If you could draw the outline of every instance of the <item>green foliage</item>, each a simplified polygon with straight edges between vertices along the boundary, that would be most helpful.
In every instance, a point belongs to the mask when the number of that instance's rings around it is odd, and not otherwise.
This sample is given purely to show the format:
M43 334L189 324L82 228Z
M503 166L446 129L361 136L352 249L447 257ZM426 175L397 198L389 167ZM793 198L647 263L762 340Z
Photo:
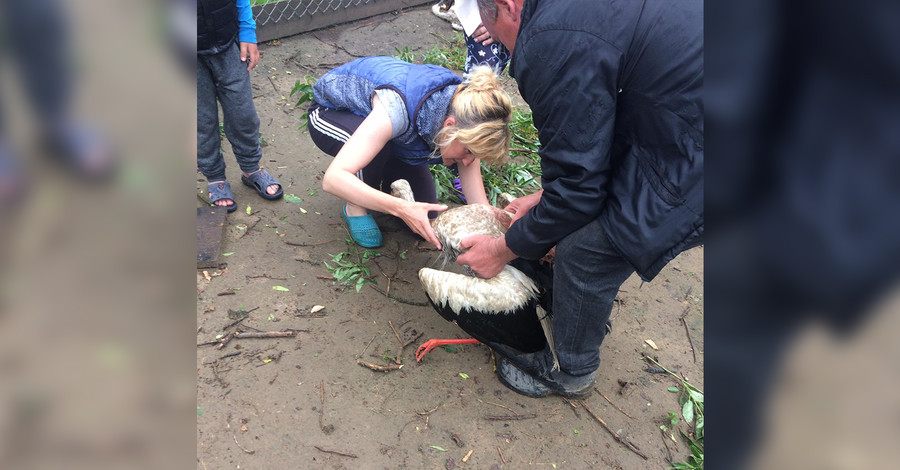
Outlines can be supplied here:
M313 87L318 79L311 75L306 75L304 78L305 82L297 80L290 94L293 98L294 94L298 94L298 100L294 106L299 108L302 104L313 101ZM301 129L308 125L308 113L304 113L300 117L306 121L297 129Z
M409 51L408 46L404 46L402 50L398 48L394 48L396 53L394 57L400 60L411 63L415 63L415 53Z
M686 434L679 429L679 433L688 444L691 454L685 462L673 464L673 468L680 470L685 469L703 469L704 453L704 393L677 375L661 365L655 360L645 355L645 358L678 380L682 387L682 393L678 399L681 406L681 416L688 425L693 424L693 432ZM669 412L669 420L674 427L677 423L678 417L677 413Z
M464 36L460 33L456 33L453 40L446 40L449 45L445 48L434 46L423 54L422 63L436 65L453 70L464 70L467 51L467 47L464 41Z
M368 267L365 266L370 260L376 257L381 256L379 252L367 249L360 252L361 248L353 242L352 238L348 238L346 242L348 246L348 250L334 255L328 253L334 266L324 261L325 266L329 269L336 281L343 285L354 286L358 293L366 283L370 283L377 284Z

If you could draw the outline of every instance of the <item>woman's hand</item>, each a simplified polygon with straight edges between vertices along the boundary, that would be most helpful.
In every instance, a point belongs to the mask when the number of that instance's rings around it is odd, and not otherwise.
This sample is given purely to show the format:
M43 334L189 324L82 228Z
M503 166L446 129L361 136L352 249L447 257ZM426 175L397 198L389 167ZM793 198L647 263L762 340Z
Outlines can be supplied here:
M473 33L472 36L473 39L481 43L482 45L487 46L493 44L494 42L491 35L486 29L483 24L480 24Z
M401 202L394 215L401 218L408 227L438 249L443 249L431 225L428 213L432 211L442 212L448 209L446 205L404 201L398 198L394 198Z

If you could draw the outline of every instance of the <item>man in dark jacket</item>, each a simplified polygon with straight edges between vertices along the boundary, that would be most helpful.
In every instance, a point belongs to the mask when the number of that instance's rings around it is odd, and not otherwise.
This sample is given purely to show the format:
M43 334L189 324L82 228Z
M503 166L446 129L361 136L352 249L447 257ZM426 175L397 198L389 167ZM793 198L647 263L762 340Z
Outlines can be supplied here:
M505 384L525 395L544 396L553 393L576 397L589 391L599 364L599 350L614 299L622 283L635 271L645 281L651 280L676 254L703 242L703 108L701 99L703 71L702 4L700 0L627 2L605 0L478 0L482 20L489 33L513 52L509 73L516 79L523 99L530 105L541 143L542 191L516 200L506 209L515 213L513 227L502 237L473 236L462 242L468 251L457 259L483 277L493 277L513 258L538 259L556 246L552 285L554 337L560 368L555 370L549 350L525 356L499 346L498 376Z

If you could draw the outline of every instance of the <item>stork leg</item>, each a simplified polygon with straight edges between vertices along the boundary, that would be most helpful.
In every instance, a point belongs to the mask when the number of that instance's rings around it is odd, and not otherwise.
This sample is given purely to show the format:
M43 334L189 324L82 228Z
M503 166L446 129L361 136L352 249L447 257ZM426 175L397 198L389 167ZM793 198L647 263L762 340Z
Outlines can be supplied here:
M427 353L440 346L447 345L470 344L478 344L481 342L475 339L470 338L466 339L456 339L452 340L436 339L432 339L425 342L418 347L415 355L417 362L421 362L421 361Z

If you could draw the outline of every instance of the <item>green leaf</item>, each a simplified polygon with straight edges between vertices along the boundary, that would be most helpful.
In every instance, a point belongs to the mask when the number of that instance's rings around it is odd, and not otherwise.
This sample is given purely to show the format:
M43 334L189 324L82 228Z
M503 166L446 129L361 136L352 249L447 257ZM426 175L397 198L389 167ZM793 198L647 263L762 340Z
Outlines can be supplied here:
M289 289L285 287L281 286L273 286L272 288L273 290L286 292L290 290Z
M230 256L236 253L234 252L229 252L227 253L223 253L222 256L226 256L224 257Z
M203 412L201 407L199 406L197 406L197 412L198 416L202 416Z
M666 389L670 392L678 392L678 388L673 386L671 386Z
M283 199L289 202L298 204L303 202L303 200L299 197L292 193L293 194L287 194L283 195Z
M578 434L581 432L577 429L574 429L574 434Z
M460 372L459 375L461 377L464 379L468 379L469 377L466 373Z
M446 449L443 448L439 446L438 446L433 445L429 447L443 452L446 452Z
M246 214L251 216L252 210L250 205L248 205L246 209Z
M703 403L704 400L704 396L702 392L700 392L691 386L687 386L688 393L689 393L692 400L699 403Z
M684 405L682 410L682 414L684 418L687 423L691 423L693 421L694 413L694 405L692 401L687 401Z

